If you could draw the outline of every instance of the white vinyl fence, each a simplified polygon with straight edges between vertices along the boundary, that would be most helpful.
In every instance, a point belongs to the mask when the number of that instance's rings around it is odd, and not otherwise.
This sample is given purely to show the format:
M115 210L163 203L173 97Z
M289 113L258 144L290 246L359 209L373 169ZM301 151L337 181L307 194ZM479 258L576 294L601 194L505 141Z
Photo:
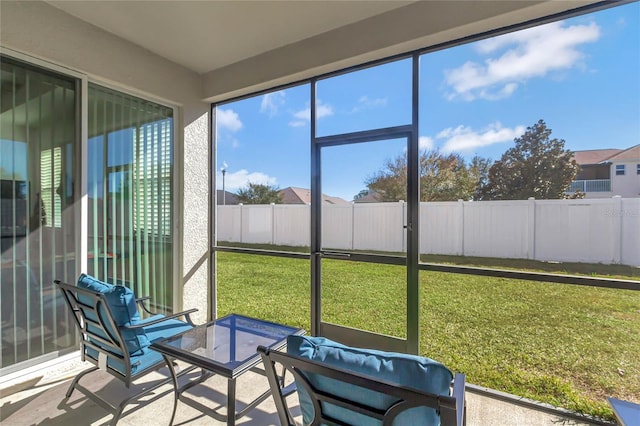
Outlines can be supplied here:
M426 254L532 259L546 261L583 262L640 266L640 198L616 198L607 199L495 201L473 202L428 202L420 204L420 252ZM406 246L406 203L371 203L336 205L322 205L322 246L327 249L368 250L395 252L404 251ZM248 205L218 206L217 241L297 246L310 246L310 205Z

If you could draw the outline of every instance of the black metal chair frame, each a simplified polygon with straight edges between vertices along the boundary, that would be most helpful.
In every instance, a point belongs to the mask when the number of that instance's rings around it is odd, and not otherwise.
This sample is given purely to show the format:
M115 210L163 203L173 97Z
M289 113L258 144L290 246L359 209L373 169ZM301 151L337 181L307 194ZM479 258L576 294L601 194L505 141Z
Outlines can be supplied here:
M150 367L132 374L131 358L119 329L137 329L161 323L169 319L185 318L187 324L194 325L189 315L198 309L191 309L146 322L144 324L119 327L115 324L112 313L107 302L104 294L64 283L56 279L55 283L63 293L66 302L72 312L80 334L80 345L81 359L95 365L78 374L73 380L64 396L69 399L75 388L96 403L113 414L111 424L115 425L121 417L125 407L132 401L142 396L150 393L173 380L171 376L156 382L152 385L123 400L119 405L115 406L79 383L81 378L97 370L101 369L124 383L129 389L135 380L159 369L166 366L165 360L161 356L158 362ZM124 374L105 363L101 366L98 360L86 354L86 348L90 348L106 358L118 358L126 368ZM144 304L150 297L135 298L139 308L148 315L155 315ZM77 295L81 295L92 301L90 305L80 301ZM180 376L193 370L197 367L190 367L180 371ZM92 312L96 320L89 319L82 311ZM154 400L174 390L171 388L151 399ZM89 325L101 331L103 335L90 331ZM107 312L107 315L99 315L100 312Z
M280 376L276 372L276 364L279 364L292 373L295 379L294 385L301 386L306 390L312 401L314 408L314 417L311 426L324 424L346 426L343 422L327 416L323 409L323 401L382 421L382 426L391 426L395 418L403 411L410 408L424 406L434 408L440 417L442 426L463 426L466 422L465 385L465 374L456 373L453 381L450 396L438 395L403 386L318 362L259 346L257 350L261 354L278 413L281 425L296 426L286 401L286 396L291 393L291 385L285 388ZM313 373L385 394L398 399L398 401L385 410L383 410L324 392L313 386L306 377L306 373Z

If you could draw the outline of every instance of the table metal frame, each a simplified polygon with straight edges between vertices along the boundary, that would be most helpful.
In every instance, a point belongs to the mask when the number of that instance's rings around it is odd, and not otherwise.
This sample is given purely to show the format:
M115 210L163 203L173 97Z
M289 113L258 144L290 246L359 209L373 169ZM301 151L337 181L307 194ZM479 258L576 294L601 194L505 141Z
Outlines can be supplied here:
M304 329L298 329L267 321L236 314L232 314L227 316L199 326L176 336L153 343L150 347L162 355L170 372L174 387L174 405L169 425L172 425L175 417L178 401L181 401L207 415L226 422L228 426L234 426L235 422L270 396L272 392L269 388L240 411L236 412L236 379L248 371L256 372L264 376L265 372L257 366L261 361L260 355L256 351L254 355L247 358L241 363L232 368L221 362L203 357L186 350L168 344L167 342L193 332L197 329L207 328L224 321L242 319L250 322L255 321L264 324L268 324L278 327L287 327L292 329L292 333L287 334L272 344L271 348L278 350L285 347L288 334L304 334ZM187 390L202 383L215 374L227 378L227 412L225 416L193 399L182 394ZM189 370L199 368L201 372L200 376L180 387L174 364L174 359L190 364ZM258 336L262 335L258 328L243 327L242 331ZM235 345L231 337L231 344L232 358L235 359ZM284 373L280 380L284 381Z

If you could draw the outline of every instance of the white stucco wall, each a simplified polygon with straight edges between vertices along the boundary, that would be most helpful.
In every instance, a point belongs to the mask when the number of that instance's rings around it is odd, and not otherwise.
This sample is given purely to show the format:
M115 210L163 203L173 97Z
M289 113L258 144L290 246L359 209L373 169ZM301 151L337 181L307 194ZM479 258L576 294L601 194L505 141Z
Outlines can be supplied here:
M208 193L209 123L209 105L201 100L201 79L199 75L100 29L77 19L45 3L38 1L23 2L3 1L0 5L0 44L3 53L16 52L64 67L76 73L85 74L92 81L178 108L175 120L177 132L175 147L175 171L178 184L176 195L178 213L174 231L182 235L182 255L176 256L177 308L198 308L197 322L204 322L208 317L208 254L209 246L207 229L209 213ZM182 168L184 158L189 167Z
M631 198L640 197L640 176L637 172L637 165L640 164L640 159L636 160L622 161L614 162L611 166L611 187L613 195L618 195L624 198ZM616 165L625 165L625 175L616 175Z

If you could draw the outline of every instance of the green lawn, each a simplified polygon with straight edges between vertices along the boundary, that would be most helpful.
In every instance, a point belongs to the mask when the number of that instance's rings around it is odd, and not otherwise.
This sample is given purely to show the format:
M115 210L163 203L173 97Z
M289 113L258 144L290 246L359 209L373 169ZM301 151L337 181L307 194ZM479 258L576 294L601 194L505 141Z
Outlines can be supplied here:
M421 271L420 279L421 293L420 349L422 354L440 361L453 370L465 373L469 382L607 419L614 419L604 397L608 395L640 403L640 291L620 290ZM218 252L218 297L219 315L236 312L310 329L309 260ZM405 336L404 269L398 266L365 264L353 262L324 261L323 311L325 320L401 337ZM616 270L612 275L636 279L635 275Z

